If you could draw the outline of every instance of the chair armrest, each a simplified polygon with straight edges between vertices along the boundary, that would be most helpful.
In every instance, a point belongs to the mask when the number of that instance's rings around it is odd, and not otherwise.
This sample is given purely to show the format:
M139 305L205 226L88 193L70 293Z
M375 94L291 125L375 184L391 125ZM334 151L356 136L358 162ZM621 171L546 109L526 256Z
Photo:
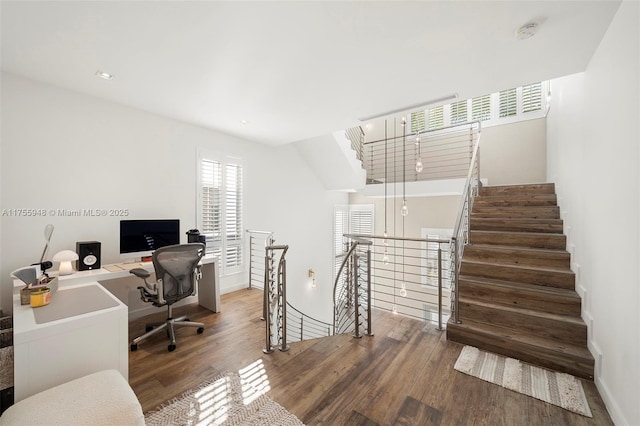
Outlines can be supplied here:
M149 277L150 277L151 273L146 270L142 268L135 268L128 271L132 274L138 277L139 278L145 279Z

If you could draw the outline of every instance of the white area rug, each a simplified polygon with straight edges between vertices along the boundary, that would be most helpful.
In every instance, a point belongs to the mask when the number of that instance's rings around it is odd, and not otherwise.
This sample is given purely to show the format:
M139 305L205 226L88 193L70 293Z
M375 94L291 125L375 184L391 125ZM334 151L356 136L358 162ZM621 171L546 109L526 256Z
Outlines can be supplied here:
M255 385L255 378L243 378L237 374L230 373L211 380L189 391L158 409L145 415L145 422L147 426L154 425L235 425L249 426L260 425L304 425L299 419L270 398L264 395L265 389Z
M504 387L511 390L530 396L585 416L592 417L580 380L571 375L552 371L530 365L517 360L482 351L474 347L465 345L454 367L458 371Z

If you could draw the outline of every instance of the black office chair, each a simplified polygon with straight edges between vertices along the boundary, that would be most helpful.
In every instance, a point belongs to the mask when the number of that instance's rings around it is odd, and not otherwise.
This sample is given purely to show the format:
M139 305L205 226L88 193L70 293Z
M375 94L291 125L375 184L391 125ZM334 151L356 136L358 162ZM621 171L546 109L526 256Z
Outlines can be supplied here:
M197 333L201 334L204 330L204 324L190 321L184 316L177 318L172 318L172 305L180 300L196 294L197 281L201 276L199 263L205 252L205 245L201 243L190 243L186 244L168 246L158 249L153 253L152 258L156 276L156 283L150 283L146 280L151 274L143 268L134 268L129 272L144 280L146 286L140 286L141 299L158 307L168 306L168 314L165 322L150 324L146 325L146 333L134 339L131 344L131 351L136 351L139 342L165 329L171 341L168 347L169 352L176 349L175 328L180 326L197 327Z

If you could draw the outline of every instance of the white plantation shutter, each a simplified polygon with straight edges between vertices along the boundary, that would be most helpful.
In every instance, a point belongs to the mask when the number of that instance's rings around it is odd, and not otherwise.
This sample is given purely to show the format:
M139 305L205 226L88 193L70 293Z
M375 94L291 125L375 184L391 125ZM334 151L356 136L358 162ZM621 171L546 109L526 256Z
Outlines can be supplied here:
M356 234L373 235L374 227L374 214L373 205L342 205L334 207L334 250L335 260L334 273L336 275L348 249L345 243L348 240L343 237L344 234Z
M233 268L241 266L242 262L242 194L242 166L235 164L226 164L225 171L225 240L225 266L228 268Z
M216 257L219 261L219 266L223 274L229 274L241 271L243 264L242 200L243 190L243 170L241 165L231 161L226 163L208 158L201 158L199 179L200 195L198 202L198 226L201 232L206 238L206 255Z
M524 113L541 110L542 108L542 82L535 83L522 87L522 112Z
M500 91L499 94L499 116L500 118L517 115L517 92L516 88Z
M206 254L213 255L219 259L221 258L222 234L222 168L219 162L206 159L201 159L201 211L200 232L206 236Z
M346 253L346 248L344 241L343 234L348 233L348 227L349 223L348 214L348 206L336 206L334 210L334 255L335 259L334 264L334 277L336 276Z
M430 130L439 128L444 127L444 110L443 106L439 106L434 108L430 108L428 111L427 128Z
M425 118L425 110L421 111L412 112L410 116L411 124L411 133L417 133L422 132L426 129Z
M463 123L467 121L468 111L468 104L467 100L464 100L451 104L450 115L450 121L452 125L454 124Z
M353 234L360 234L373 235L373 211L368 209L366 210L350 210L350 228L349 232Z
M487 120L491 118L491 109L490 104L491 96L489 95L478 97L472 99L472 120Z

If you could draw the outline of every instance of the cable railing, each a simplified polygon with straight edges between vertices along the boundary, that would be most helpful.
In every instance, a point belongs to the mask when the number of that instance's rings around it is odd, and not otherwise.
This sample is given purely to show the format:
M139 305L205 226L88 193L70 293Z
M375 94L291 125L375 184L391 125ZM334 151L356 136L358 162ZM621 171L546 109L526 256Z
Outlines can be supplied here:
M318 320L310 316L305 314L290 304L288 304L287 335L290 342L302 341L325 337L333 335L333 324Z
M451 240L451 251L453 254L453 282L451 308L456 323L460 323L459 310L459 277L462 258L465 245L469 243L470 234L471 214L475 197L478 195L481 186L480 175L480 143L481 129L480 122L478 122L477 138L473 150L464 188L462 192L461 201Z
M463 178L467 176L475 144L479 136L480 130L480 121L457 124L442 128L414 133L406 133L406 126L402 126L402 134L380 140L364 142L363 147L363 163L367 173L367 183L374 183L447 179Z
M371 255L370 270L365 270L366 266L361 263L357 270L360 277L370 274L371 279L370 304L371 308L434 323L442 330L451 313L450 305L454 274L451 239L445 238L409 238L376 236L356 234L344 234L351 245L353 240L366 240L370 242ZM353 279L355 272L344 275L345 287ZM336 327L340 332L339 323Z
M372 336L372 322L371 311L372 307L371 290L371 240L354 236L349 236L348 247L337 273L334 285L334 314L333 327L335 335L351 332L355 338L362 338L361 328L365 326L365 334Z
M274 296L269 296L271 303L277 295L277 288L275 276L275 261L272 254L269 250L275 243L274 233L270 231L252 230L247 230L249 237L249 288L265 289L265 279L275 287ZM305 314L295 307L288 301L286 301L285 337L289 343L333 335L333 325L327 322L322 321ZM265 302L263 306L263 314L261 319L265 320L269 315L268 309L269 305ZM270 312L273 317L273 308ZM275 324L274 319L270 323ZM271 331L272 336L276 335Z
M362 162L363 160L363 146L364 142L365 134L361 126L345 129L345 135L347 139L351 142L351 148L355 151L357 159Z
M285 256L288 249L288 245L270 245L265 248L265 267L264 296L265 344L264 353L272 353L274 350L274 341L280 351L287 351L289 348L287 338L287 316L286 281L286 260Z

